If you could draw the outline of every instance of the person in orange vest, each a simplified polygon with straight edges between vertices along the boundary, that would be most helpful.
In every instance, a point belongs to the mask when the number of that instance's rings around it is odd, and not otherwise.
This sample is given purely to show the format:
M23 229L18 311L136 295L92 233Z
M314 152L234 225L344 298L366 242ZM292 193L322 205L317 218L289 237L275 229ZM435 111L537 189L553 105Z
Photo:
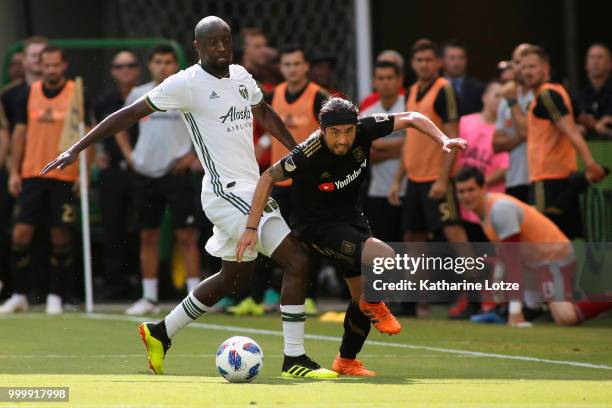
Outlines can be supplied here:
M12 236L11 271L13 282L13 294L0 308L0 313L9 313L28 310L28 268L32 261L30 247L36 226L49 225L52 246L49 275L49 288L45 311L50 314L62 314L62 303L63 281L72 274L73 260L70 226L75 219L75 188L78 182L78 165L63 171L55 170L40 176L41 169L58 154L66 120L70 119L71 105L76 86L74 81L67 79L65 75L68 65L64 52L58 47L47 45L40 54L42 79L32 83L26 98L18 112L12 138L12 153L9 192L16 197L15 212L15 223Z
M572 187L570 177L577 169L576 157L578 152L584 163L586 170L585 175L588 182L594 183L603 179L606 174L602 166L595 162L587 144L575 124L572 104L569 94L561 84L551 82L549 56L542 47L533 45L521 51L521 73L527 87L533 91L534 98L529 107L527 115L527 158L529 169L531 187L530 192L530 203L534 204L539 211L545 214L570 238L582 237L582 229L578 194L570 195L564 193Z
M596 302L587 300L571 303L572 289L571 283L576 264L574 252L570 240L551 220L531 206L507 194L488 192L484 186L484 174L474 167L463 167L455 177L457 193L461 205L473 212L478 216L485 233L491 242L509 244L498 247L497 257L504 265L507 277L525 271L536 278L541 290L541 297L547 302L555 322L560 325L575 325L612 308L612 302ZM522 312L522 301L510 301L508 320L508 324L514 326L525 326L525 319ZM516 245L523 242L529 245Z
M456 153L445 155L432 140L416 129L407 129L401 161L389 194L391 204L403 206L404 240L408 242L423 242L441 235L451 242L467 242L467 236L463 226L454 192L452 177L454 172ZM450 138L458 138L459 104L452 84L440 74L441 65L440 50L437 44L427 39L419 39L412 47L412 66L417 76L417 80L410 88L407 97L406 110L419 112L427 117ZM403 177L408 177L403 202L399 198ZM449 314L453 317L464 312L465 308L461 305L461 310L450 309ZM428 313L428 308L422 307L416 313L425 317ZM477 305L471 306L476 312Z

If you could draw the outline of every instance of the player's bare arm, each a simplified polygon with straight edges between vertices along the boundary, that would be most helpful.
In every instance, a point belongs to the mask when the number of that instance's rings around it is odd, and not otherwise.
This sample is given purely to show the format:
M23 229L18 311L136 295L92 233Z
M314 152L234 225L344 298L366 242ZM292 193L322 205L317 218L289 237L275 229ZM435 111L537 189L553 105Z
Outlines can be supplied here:
M567 135L573 145L581 157L585 164L586 172L586 176L589 182L597 182L603 179L606 175L606 173L601 165L598 164L593 158L589 148L584 139L575 125L573 119L570 115L566 115L555 121L555 125L563 134Z
M458 138L450 138L429 119L423 114L416 112L404 112L402 113L394 114L394 131L410 128L414 128L431 138L442 146L443 151L450 153L458 149L464 150L467 145L465 140ZM458 132L454 129L451 129L445 133L455 136Z
M287 128L282 120L269 104L263 100L262 102L252 108L253 115L259 124L260 124L276 138L286 147L290 150L294 148L297 144L295 140Z
M56 168L62 169L73 163L77 158L79 153L88 147L129 127L137 122L141 118L150 114L154 111L143 99L117 111L106 118L76 143L64 152L42 169L41 174L45 174Z
M288 179L283 173L281 166L281 162L279 161L264 172L259 179L254 193L249 216L247 220L246 228L239 241L236 250L236 259L241 263L244 251L248 249L253 250L257 242L257 229L265 206L270 196L274 183Z

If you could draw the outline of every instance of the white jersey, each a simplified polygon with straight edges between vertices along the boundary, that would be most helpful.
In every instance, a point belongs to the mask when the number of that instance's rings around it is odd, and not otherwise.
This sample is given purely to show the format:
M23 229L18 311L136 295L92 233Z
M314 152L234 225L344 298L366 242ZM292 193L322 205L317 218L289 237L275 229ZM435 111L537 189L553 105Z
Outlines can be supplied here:
M246 214L249 210L250 202L246 203L237 193L241 191L253 191L259 178L259 169L255 157L253 139L253 117L251 107L260 104L263 99L262 93L251 75L241 65L229 65L229 77L220 79L206 72L198 63L171 76L149 92L144 98L152 109L164 111L168 109L175 109L180 111L189 131L198 156L205 170L205 174L202 185L202 199L205 210L208 202L219 197Z

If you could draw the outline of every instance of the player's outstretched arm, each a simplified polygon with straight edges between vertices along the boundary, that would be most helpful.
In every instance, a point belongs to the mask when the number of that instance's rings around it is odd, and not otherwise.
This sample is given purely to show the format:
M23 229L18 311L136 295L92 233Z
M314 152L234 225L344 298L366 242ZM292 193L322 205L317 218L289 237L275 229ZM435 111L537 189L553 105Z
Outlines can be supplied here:
M239 241L236 250L236 259L241 262L245 250L249 249L253 251L257 241L257 231L260 220L271 193L274 183L288 179L283 173L281 166L281 162L279 161L264 172L259 179L254 193L250 212L247 221L246 228Z
M79 153L88 147L105 138L112 136L120 131L128 128L143 117L148 115L154 111L143 99L134 103L115 112L107 117L70 148L61 154L54 160L46 165L41 171L42 175L56 168L62 169L76 161Z
M409 128L414 128L426 135L430 137L435 141L440 144L445 152L449 153L458 149L463 150L467 147L467 143L464 139L458 138L449 138L428 118L423 114L416 112L401 112L403 113L394 114L394 131Z
M291 151L297 144L294 138L289 131L280 117L272 108L268 103L263 100L260 104L252 108L253 113L256 120L260 124L286 147Z

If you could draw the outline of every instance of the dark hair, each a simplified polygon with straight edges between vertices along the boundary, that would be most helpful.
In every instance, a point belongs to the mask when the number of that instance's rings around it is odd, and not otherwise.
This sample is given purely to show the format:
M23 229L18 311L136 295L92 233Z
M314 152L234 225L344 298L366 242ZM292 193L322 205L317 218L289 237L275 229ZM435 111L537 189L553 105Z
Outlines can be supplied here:
M531 45L521 52L521 57L524 57L528 55L534 54L538 56L542 61L549 62L550 60L548 52L542 47L538 45Z
M465 45L459 41L455 39L451 39L443 44L442 48L442 52L445 53L448 48L459 48L463 50L463 51L467 53L467 49Z
M413 57L418 52L429 50L433 51L433 52L438 58L441 56L439 47L436 43L429 39L424 38L416 41L411 48L411 56Z
M597 41L589 45L587 52L590 51L591 48L596 47L600 47L605 49L610 56L611 52L610 49L605 43Z
M171 46L167 44L156 44L151 50L149 54L149 61L152 60L155 55L160 54L172 54L173 56L175 61L178 61L178 57L174 48Z
M243 28L240 32L240 38L242 46L244 46L244 43L247 37L254 37L261 36L266 37L264 31L259 27L245 27L247 28Z
M297 52L301 52L303 56L305 61L309 61L305 51L303 47L299 44L295 43L293 44L289 44L283 47L279 50L279 57L281 57L286 54L289 54Z
M42 51L41 50L40 57L38 58L42 59L43 54L48 53L55 53L59 52L61 56L62 61L66 61L66 56L64 50L59 47L52 45L46 45Z
M346 99L338 97L329 97L324 103L319 114L319 119L322 128L328 127L327 123L334 123L338 117L342 117L342 119L354 117L356 123L358 112L358 108L350 101Z
M392 68L398 77L400 74L400 69L398 65L390 61L384 60L380 61L377 61L375 64L374 69L381 68Z
M455 182L464 182L469 180L474 179L479 187L483 187L485 182L485 178L483 173L477 168L469 166L463 166L454 177Z

